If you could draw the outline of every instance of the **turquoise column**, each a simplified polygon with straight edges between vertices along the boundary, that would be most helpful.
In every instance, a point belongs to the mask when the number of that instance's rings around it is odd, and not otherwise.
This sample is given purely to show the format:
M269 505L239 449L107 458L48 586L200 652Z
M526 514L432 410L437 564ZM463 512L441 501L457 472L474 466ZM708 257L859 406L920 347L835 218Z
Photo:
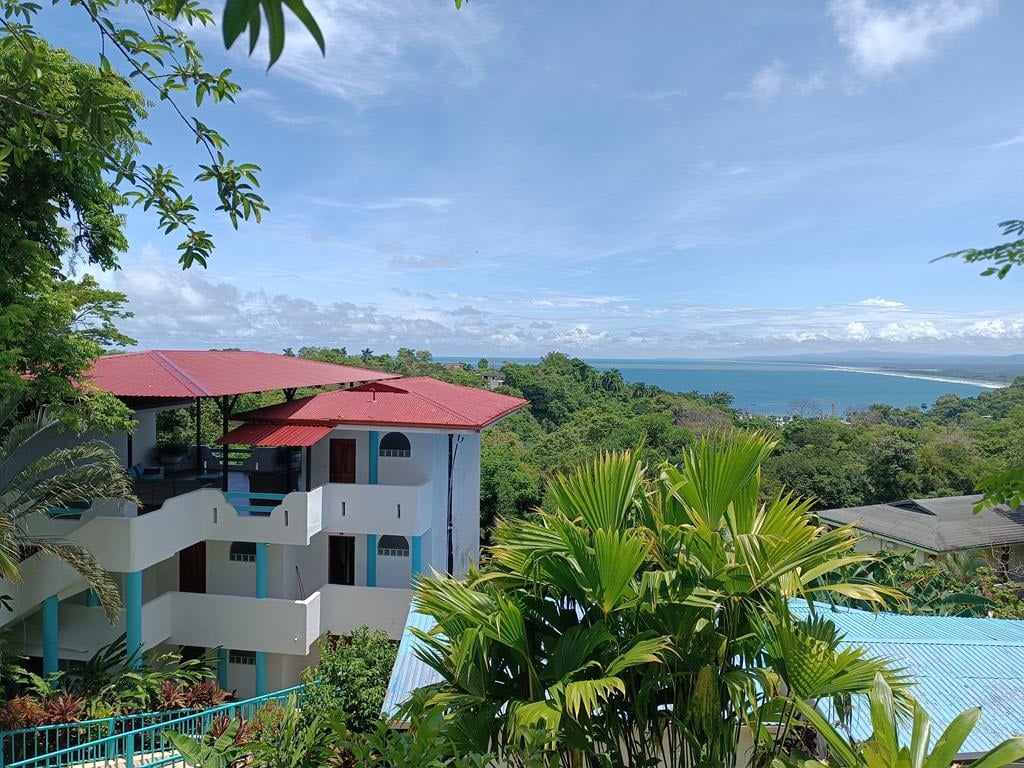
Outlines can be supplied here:
M58 656L59 648L58 637L59 603L58 596L54 595L45 599L42 604L43 638L43 675L49 675L58 671Z
M97 596L94 590L90 588L86 590L86 607L98 607L100 604Z
M267 543L256 543L256 598L267 598ZM255 690L257 697L267 692L266 681L266 653L257 651L255 657Z
M125 574L125 599L126 631L126 648L128 656L132 660L132 666L138 666L141 661L142 631L142 571L136 571Z
M227 674L228 670L228 651L224 648L218 648L217 675L217 681L219 686L226 690L228 686Z
M371 484L378 484L379 455L379 432L375 431L369 432L368 482Z
M367 544L367 564L366 585L372 587L376 587L376 576L377 534L367 534L366 538Z
M422 551L422 536L413 536L411 539L411 578L414 582L417 576L421 573Z

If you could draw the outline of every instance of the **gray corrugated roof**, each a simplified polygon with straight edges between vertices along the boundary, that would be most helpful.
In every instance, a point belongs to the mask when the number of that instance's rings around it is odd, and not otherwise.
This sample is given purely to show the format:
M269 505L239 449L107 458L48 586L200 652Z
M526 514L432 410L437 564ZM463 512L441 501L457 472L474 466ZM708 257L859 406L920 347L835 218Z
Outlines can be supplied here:
M439 682L440 678L436 671L421 661L414 652L419 641L411 631L412 627L428 633L435 625L433 618L410 609L400 642L382 710L383 716L387 719L393 718L400 707L417 688Z
M1000 619L933 616L908 616L843 608L833 610L828 606L817 604L818 612L833 621L844 635L844 644L866 648L870 656L889 658L916 681L911 692L932 718L933 739L963 710L977 706L982 708L981 719L961 749L961 757L984 752L1011 736L1024 734L1024 629L1024 621ZM854 738L865 739L872 733L869 708L865 697L855 697L851 725ZM809 609L805 602L791 601L791 611L799 617L807 616Z
M1024 508L1011 509L1006 506L998 506L973 514L973 506L981 497L976 495L916 500L821 511L817 513L822 520L834 524L854 523L859 530L932 552L944 552L965 549L1010 545L1024 543Z

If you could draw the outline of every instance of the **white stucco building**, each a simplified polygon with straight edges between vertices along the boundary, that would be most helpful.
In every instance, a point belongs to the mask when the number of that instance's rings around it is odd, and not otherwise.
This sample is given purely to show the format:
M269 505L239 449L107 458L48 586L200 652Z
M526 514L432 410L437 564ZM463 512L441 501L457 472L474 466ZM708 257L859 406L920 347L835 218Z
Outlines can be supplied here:
M125 609L120 621L112 627L77 573L43 553L24 560L21 583L0 585L0 592L12 595L13 612L0 616L11 630L11 639L24 654L41 658L44 672L89 656L124 631L130 651L167 645L222 649L218 673L222 685L244 696L290 686L315 659L316 641L326 633L344 633L365 624L400 638L409 608L411 579L432 570L462 574L479 556L480 431L527 404L521 399L424 378L403 379L378 372L250 352L167 352L121 354L98 361L92 381L135 408L138 425L133 433L108 436L135 480L142 507L97 499L83 511L32 521L34 530L82 543L122 584ZM226 413L224 446L195 446L183 457L158 456L155 413L164 408L188 407L197 398L215 398ZM286 402L247 413L231 413L232 398L241 392L284 390ZM330 384L344 387L295 400L296 388ZM42 453L70 437L54 431L34 449Z

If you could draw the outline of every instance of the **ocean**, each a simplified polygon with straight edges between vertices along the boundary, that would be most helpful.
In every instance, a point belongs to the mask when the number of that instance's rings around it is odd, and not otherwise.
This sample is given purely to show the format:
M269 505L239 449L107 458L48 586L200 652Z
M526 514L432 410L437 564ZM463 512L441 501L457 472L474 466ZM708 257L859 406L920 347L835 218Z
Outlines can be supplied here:
M900 407L931 406L942 394L954 394L965 397L975 396L992 388L974 383L851 369L847 368L796 363L777 363L683 360L679 361L591 359L587 361L599 369L618 368L627 382L641 381L671 391L696 391L706 395L718 391L730 393L734 398L733 407L753 413L771 415L798 413L810 415L835 413L839 415L877 403ZM537 359L509 358L509 362L537 362ZM452 357L438 360L466 360L475 364L475 360ZM490 358L493 365L501 364L502 358Z

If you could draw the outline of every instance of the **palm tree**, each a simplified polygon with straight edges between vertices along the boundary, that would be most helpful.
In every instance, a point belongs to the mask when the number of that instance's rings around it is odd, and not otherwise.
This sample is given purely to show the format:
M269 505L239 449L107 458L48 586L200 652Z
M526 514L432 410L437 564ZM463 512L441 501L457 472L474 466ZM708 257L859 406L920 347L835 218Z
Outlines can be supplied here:
M456 741L467 751L494 751L507 762L525 764L539 751L548 765L734 765L740 728L745 724L760 736L770 732L763 726L791 721L792 709L779 691L798 690L812 698L844 698L870 690L876 672L885 673L906 706L905 681L879 661L841 650L832 622L795 622L786 601L831 592L881 604L888 594L885 588L825 577L871 556L853 551L857 535L848 527L829 530L818 526L807 503L784 493L760 502L760 466L775 444L764 434L738 433L705 440L687 454L681 467L663 465L656 481L645 481L645 468L637 453L605 454L550 484L551 504L532 520L503 521L496 528L487 566L460 582L440 577L421 579L415 597L416 609L435 618L437 629L420 634L423 660L439 673L443 681L417 700L417 706L445 711Z
M360 357L361 361L365 364L369 363L373 355L373 350L370 348L363 348L360 353Z
M93 590L113 623L121 609L120 591L110 575L101 568L90 553L78 544L30 533L25 525L32 517L42 515L53 509L65 509L82 500L103 498L136 501L132 486L112 447L101 441L88 441L71 447L58 449L37 458L33 454L34 442L57 422L44 408L18 418L18 400L10 398L0 402L0 576L16 583L20 578L20 563L25 555L34 551L44 552L63 561L78 571Z

